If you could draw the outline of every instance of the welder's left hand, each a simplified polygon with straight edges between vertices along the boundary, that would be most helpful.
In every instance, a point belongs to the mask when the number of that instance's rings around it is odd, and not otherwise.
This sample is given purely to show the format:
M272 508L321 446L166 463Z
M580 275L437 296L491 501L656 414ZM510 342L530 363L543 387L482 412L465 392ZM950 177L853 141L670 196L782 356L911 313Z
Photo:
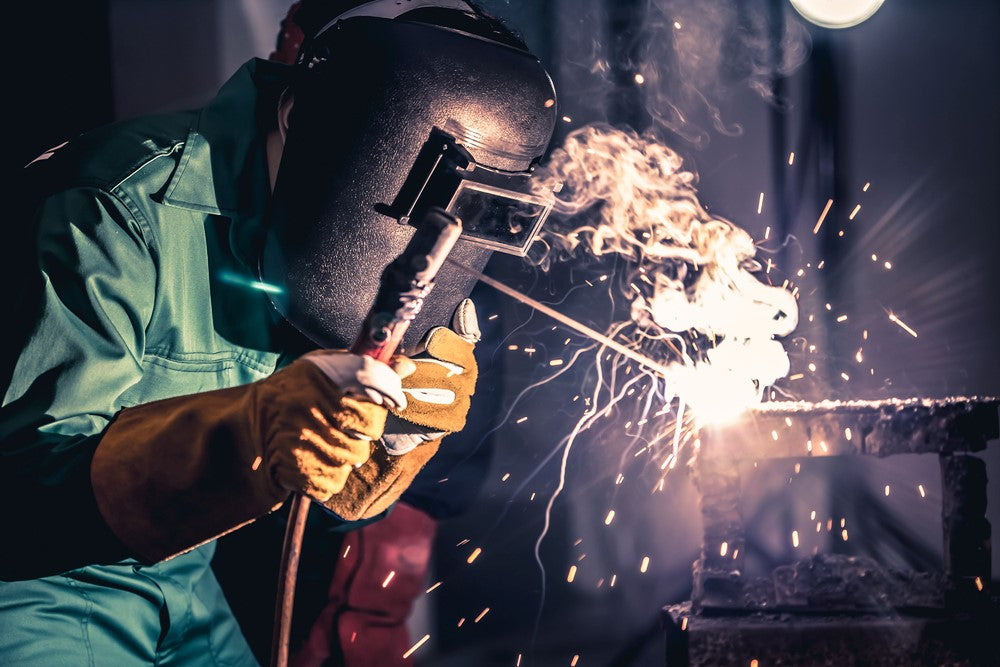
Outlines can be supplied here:
M370 458L350 474L343 491L323 504L344 519L353 520L373 517L391 506L409 486L415 476L437 451L441 441L448 434L461 430L465 424L478 373L473 351L481 336L475 308L471 300L465 299L455 311L451 328L436 327L428 331L411 360L415 369L408 375L403 372L402 386L408 402L404 410L390 410L381 443L373 443Z

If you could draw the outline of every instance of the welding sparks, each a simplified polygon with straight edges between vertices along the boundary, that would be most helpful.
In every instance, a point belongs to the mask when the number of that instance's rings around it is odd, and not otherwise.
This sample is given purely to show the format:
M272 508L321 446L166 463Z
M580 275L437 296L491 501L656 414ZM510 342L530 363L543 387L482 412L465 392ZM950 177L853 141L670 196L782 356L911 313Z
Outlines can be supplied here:
M615 512L612 508L607 514L604 520L604 524L606 525L610 525L614 519L615 515Z
M572 133L538 175L546 188L550 181L564 184L554 210L556 218L593 210L600 218L569 230L551 225L541 233L553 252L569 253L581 245L597 256L613 253L635 261L652 289L644 291L631 281L632 322L670 347L671 336L657 333L698 331L719 341L701 361L676 348L667 373L661 373L694 410L711 409L705 420L726 419L716 414L721 403L742 403L739 412L760 400L759 392L718 396L719 388L737 387L746 375L753 377L753 386L759 388L787 374L787 356L774 338L789 334L797 322L797 301L784 289L763 284L745 268L757 250L747 232L727 221L710 216L696 197L693 174L683 171L680 155L653 139L606 127L590 126ZM687 286L683 279L693 268L697 267L696 281ZM613 349L655 371L660 371L614 347ZM764 193L758 194L758 208L762 211ZM752 358L760 362L747 367Z
M921 498L925 498L926 494L924 486L922 484L918 484L918 491L921 497Z
M389 583L391 582L395 575L395 571L393 570L388 573L381 586L383 589L388 587Z
M478 624L483 617L490 611L490 607L485 607L480 613L474 620L475 621L473 622Z
M798 548L799 546L799 534L797 530L793 530L792 533L792 544L794 548Z
M429 634L425 634L421 639L402 655L403 659L407 659L418 649L425 643L429 640L430 636Z
M817 235L833 203L833 199L829 199L824 208L817 222L814 226L813 233Z
M587 285L602 283L624 295L630 308L629 317L600 332L512 288L449 260L477 279L598 343L594 353L597 380L585 413L564 441L559 482L546 507L544 526L534 548L543 579L539 614L544 603L545 573L538 551L549 529L552 504L564 487L566 462L577 435L599 419L611 416L611 408L625 397L645 397L643 412L626 421L626 429L642 426L653 412L673 412L673 453L664 460L653 447L660 441L670 442L669 430L644 438L637 455L648 452L672 469L680 461L679 448L690 443L690 430L702 424L730 420L763 399L769 386L789 372L788 356L779 339L792 333L798 321L798 303L787 280L779 287L762 278L754 239L735 224L710 214L697 198L695 174L683 170L681 156L654 138L605 126L588 126L572 132L533 179L534 185L551 193L556 183L562 184L550 220L539 236L530 259L543 269L581 250L596 256L613 255L624 259L611 277L605 274ZM757 214L763 213L764 192L758 193ZM639 572L646 573L651 558L643 557ZM615 510L608 510L605 525L612 523ZM637 85L645 81L634 74Z
M472 553L468 556L467 561L468 564L472 564L478 557L482 553L482 549L480 547L476 547Z
M794 161L795 155L794 151L789 153L788 162L789 166L793 165Z
M917 332L901 320L893 313L890 311L888 314L889 321L895 324L901 328L915 338L919 337L918 336Z
M577 565L571 565L568 572L566 580L568 583L572 583L574 581L577 571Z

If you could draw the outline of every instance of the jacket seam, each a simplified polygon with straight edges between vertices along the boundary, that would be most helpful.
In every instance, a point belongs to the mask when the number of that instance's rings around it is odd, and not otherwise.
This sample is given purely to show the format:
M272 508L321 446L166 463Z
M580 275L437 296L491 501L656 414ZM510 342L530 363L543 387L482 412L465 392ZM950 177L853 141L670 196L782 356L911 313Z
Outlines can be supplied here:
M93 612L94 602L86 592L80 587L78 582L67 576L63 575L64 581L85 601L86 607L86 613L83 617L79 619L82 638L83 642L87 649L88 663L91 667L95 667L95 657L90 635L89 628Z
M234 368L234 360L230 359L220 360L215 361L216 366L208 368L207 361L204 365L193 362L183 362L154 355L147 354L145 358L146 363L159 366L173 372L184 373L215 373L222 371L230 370ZM180 367L173 365L177 363Z
M144 244L151 255L157 250L154 241L155 236L146 218L125 191L116 185L111 191L106 193L119 202L132 216L132 220L137 226L140 232Z
M154 270L153 281L153 296L151 308L151 313L155 310L158 297L158 291L155 287L158 283L158 270L154 259L155 253L155 246L151 243L152 231L148 224L148 222L124 191L116 187L112 192L105 189L99 189L120 204L131 217L131 221L135 224L140 234L142 241ZM112 323L113 328L138 367L142 370L142 359L146 350L133 350L125 343L126 339L118 328ZM148 333L148 329L152 321L151 317L142 323L144 336Z
M175 364L193 366L204 366L210 364L217 364L229 362L240 364L257 372L266 373L274 372L274 368L255 359L246 353L236 352L220 352L216 353L206 352L172 353L161 348L147 349L145 353L149 361L153 362L162 361L170 362ZM192 371L199 370L192 367Z
M118 189L128 180L144 169L147 166L161 157L171 157L186 144L186 140L180 140L173 143L169 148L152 153L144 156L138 160L128 168L123 171L124 175L114 179L110 179L109 187L112 189Z

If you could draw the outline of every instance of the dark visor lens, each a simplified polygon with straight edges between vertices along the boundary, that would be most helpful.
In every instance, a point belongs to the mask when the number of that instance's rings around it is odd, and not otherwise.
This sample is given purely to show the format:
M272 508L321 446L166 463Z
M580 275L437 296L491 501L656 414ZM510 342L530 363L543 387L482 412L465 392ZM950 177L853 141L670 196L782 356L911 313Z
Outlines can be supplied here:
M459 218L463 226L463 238L500 251L524 255L548 214L552 204L539 197L528 195L465 180L460 186L448 207L447 212Z

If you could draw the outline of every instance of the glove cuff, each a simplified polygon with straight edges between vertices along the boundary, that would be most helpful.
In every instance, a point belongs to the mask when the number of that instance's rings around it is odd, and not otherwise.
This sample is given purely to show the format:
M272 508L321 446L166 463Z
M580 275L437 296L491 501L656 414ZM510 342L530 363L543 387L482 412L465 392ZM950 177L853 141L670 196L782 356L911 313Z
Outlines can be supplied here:
M383 512L396 502L410 485L413 479L438 450L441 440L439 439L421 445L400 456L393 456L377 443L373 443L371 455L367 461L352 472L348 478L343 490L324 503L327 508L345 520L354 521L371 518Z
M274 426L269 408L276 404L276 397L316 386L317 381L329 384L318 368L311 364L297 362L270 377L248 385L167 399L121 410L102 435L91 464L91 480L98 509L111 530L136 558L146 562L157 562L189 550L240 527L278 508L289 493L274 481L265 448Z

